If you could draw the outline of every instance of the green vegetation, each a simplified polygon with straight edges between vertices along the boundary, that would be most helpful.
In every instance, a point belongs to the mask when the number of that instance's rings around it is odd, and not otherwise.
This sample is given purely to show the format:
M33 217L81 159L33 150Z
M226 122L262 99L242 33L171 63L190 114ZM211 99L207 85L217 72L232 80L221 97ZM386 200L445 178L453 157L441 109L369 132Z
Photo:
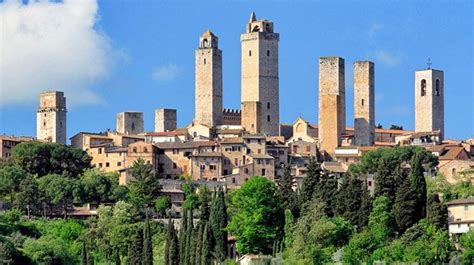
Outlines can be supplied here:
M294 191L294 179L288 166L283 175L276 183L263 177L252 176L240 189L227 193L222 187L211 192L207 186L199 186L189 180L183 186L185 196L180 219L172 219L171 199L162 193L158 177L152 166L142 160L137 160L130 171L134 178L127 187L118 185L118 175L104 173L89 166L90 158L83 151L62 145L31 142L19 145L13 149L13 159L0 163L0 197L13 205L13 209L0 214L0 262L8 264L157 264L182 265L233 264L227 252L229 235L236 237L236 248L240 254L265 254L264 262L278 264L373 263L380 260L388 263L405 262L424 264L438 264L453 261L469 265L474 257L474 235L472 231L459 237L459 249L455 248L448 235L446 201L474 196L474 189L469 181L462 179L456 185L448 184L442 176L424 177L424 172L437 164L436 158L421 148L413 147L388 148L371 151L364 155L360 164L352 165L347 174L338 175L325 171L314 158L309 161L307 174L300 191ZM84 220L71 219L72 206L80 206L86 203L98 204L98 215ZM374 175L376 188L372 197L369 193L365 180L368 173ZM156 217L168 218L168 222L155 222Z

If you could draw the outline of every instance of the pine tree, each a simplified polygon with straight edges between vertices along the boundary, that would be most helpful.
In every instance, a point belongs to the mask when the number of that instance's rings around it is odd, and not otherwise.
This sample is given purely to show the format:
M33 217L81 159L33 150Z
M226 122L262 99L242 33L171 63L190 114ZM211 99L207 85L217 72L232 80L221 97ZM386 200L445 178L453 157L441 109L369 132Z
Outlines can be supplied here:
M135 265L141 265L142 264L143 246L143 239L142 235L143 231L141 229L137 229L132 241L132 243L130 249L130 254L128 258L128 264Z
M174 225L172 219L171 221L171 216L170 214L168 221L167 233L165 245L165 251L164 249L165 255L164 259L165 261L165 265L170 265L169 260L169 258L171 246L173 235L173 227Z
M212 248L210 240L212 238L211 229L208 224L207 222L204 226L203 233L202 253L201 254L201 263L202 265L206 265L211 264L212 257L211 254L211 248Z
M224 191L220 188L217 195L212 202L210 214L209 224L211 229L214 240L215 241L210 244L214 243L214 248L216 257L218 262L223 262L227 257L227 232L225 229L227 226L227 211L225 203L225 198Z
M85 242L83 242L81 252L81 265L87 265L88 260L87 255L86 245Z
M303 180L303 181L300 194L300 200L301 204L307 203L311 201L316 190L317 189L320 182L321 174L321 169L320 164L313 158L315 157L310 157L310 159L307 168L307 175Z
M437 229L447 229L447 225L448 215L447 207L440 201L439 196L438 194L432 194L428 197L427 206L427 219L431 224L435 225Z
M153 263L153 251L151 234L150 227L148 212L147 210L146 217L143 232L143 265L152 265Z
M187 265L185 263L186 240L187 218L187 210L185 209L182 210L182 215L180 228L179 233L179 252L180 262L179 264L183 265Z

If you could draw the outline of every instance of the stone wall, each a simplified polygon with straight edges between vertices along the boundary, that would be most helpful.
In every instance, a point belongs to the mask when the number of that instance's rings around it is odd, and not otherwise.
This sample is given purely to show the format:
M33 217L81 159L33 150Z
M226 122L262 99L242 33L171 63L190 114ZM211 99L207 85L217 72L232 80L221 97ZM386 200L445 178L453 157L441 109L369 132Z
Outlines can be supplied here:
M119 133L132 135L137 134L144 132L144 126L143 113L141 112L122 112L117 114L116 131Z

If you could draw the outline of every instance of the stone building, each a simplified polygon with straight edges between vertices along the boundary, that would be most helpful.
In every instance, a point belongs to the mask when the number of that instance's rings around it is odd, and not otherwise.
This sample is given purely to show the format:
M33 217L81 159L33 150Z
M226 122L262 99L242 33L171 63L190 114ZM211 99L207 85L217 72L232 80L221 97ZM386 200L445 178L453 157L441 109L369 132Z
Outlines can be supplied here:
M374 71L374 63L369 61L358 61L354 63L354 111L355 145L362 146L370 146L374 144L375 138L375 110L374 79L375 78Z
M206 31L200 38L199 46L195 53L195 123L202 124L212 128L213 127L222 124L223 105L222 78L222 52L218 47L218 37L214 35L211 31Z
M248 131L254 133L262 133L268 135L279 135L279 81L278 52L279 34L274 32L272 21L264 20L256 20L255 13L252 13L245 33L241 35L241 87L242 119L242 126Z
M241 125L241 110L239 109L223 109L223 112L222 117L223 121L222 124L225 125Z
M40 105L37 111L37 139L39 140L53 142L57 143L66 144L66 115L67 111L66 106L66 99L63 92L57 91L52 91L48 92L44 92L40 94Z
M12 149L19 143L32 141L35 139L33 137L13 136L0 135L0 158L8 158L12 156Z
M440 70L430 69L415 71L415 132L429 132L439 130L440 133L441 141L444 137L444 73Z
M167 132L175 130L177 127L177 113L176 109L172 109L160 108L155 110L155 132Z
M321 57L319 61L319 116L318 129L320 145L320 148L330 154L333 154L335 149L341 144L341 136L345 131L345 119L346 115L345 108L345 90L344 59L339 57Z
M446 203L448 210L448 224L449 228L448 230L450 235L455 242L459 242L459 237L463 234L468 232L474 229L474 197L469 198L450 201Z
M144 132L144 124L143 113L141 112L132 112L128 111L130 112L122 112L117 114L116 126L116 130L118 133L131 135L135 135Z

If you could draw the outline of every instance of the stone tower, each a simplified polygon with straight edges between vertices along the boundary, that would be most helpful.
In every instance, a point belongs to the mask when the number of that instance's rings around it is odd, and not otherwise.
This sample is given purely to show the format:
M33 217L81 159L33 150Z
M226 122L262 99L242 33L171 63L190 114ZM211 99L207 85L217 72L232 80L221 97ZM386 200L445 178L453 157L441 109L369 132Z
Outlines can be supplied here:
M442 70L429 69L416 71L415 76L415 131L420 132L429 132L439 130L440 132L440 140L444 139L444 74Z
M375 130L375 106L374 83L374 63L369 61L358 61L354 63L354 113L355 121L354 119L355 135L355 145L360 146L370 146L374 144Z
M202 124L211 127L222 124L223 101L222 84L222 51L218 47L218 37L214 35L211 31L206 31L200 38L199 46L195 53L195 123Z
M172 131L176 129L177 127L177 113L176 109L167 109L161 108L155 110L155 132L163 132Z
M119 133L125 134L132 135L138 134L144 132L144 126L143 113L141 112L122 112L117 114L116 127L116 131Z
M339 57L321 57L319 61L319 126L318 130L319 134L320 148L330 154L334 154L335 148L341 145L341 136L345 131L345 119L346 115L345 110L345 92L344 59Z
M241 35L241 92L242 114L242 125L248 131L255 131L255 129L246 127L255 122L251 121L258 121L254 128L258 128L257 133L263 133L269 135L279 135L279 82L278 53L279 33L274 33L273 26L273 22L266 20L256 20L255 13L252 13L246 28L246 33ZM248 102L259 102L259 104L247 103ZM253 116L258 114L258 118ZM260 109L260 111L255 110Z
M40 105L37 111L37 139L57 143L66 144L66 115L67 111L66 106L66 99L63 92L57 91L50 92L44 92L40 94Z

